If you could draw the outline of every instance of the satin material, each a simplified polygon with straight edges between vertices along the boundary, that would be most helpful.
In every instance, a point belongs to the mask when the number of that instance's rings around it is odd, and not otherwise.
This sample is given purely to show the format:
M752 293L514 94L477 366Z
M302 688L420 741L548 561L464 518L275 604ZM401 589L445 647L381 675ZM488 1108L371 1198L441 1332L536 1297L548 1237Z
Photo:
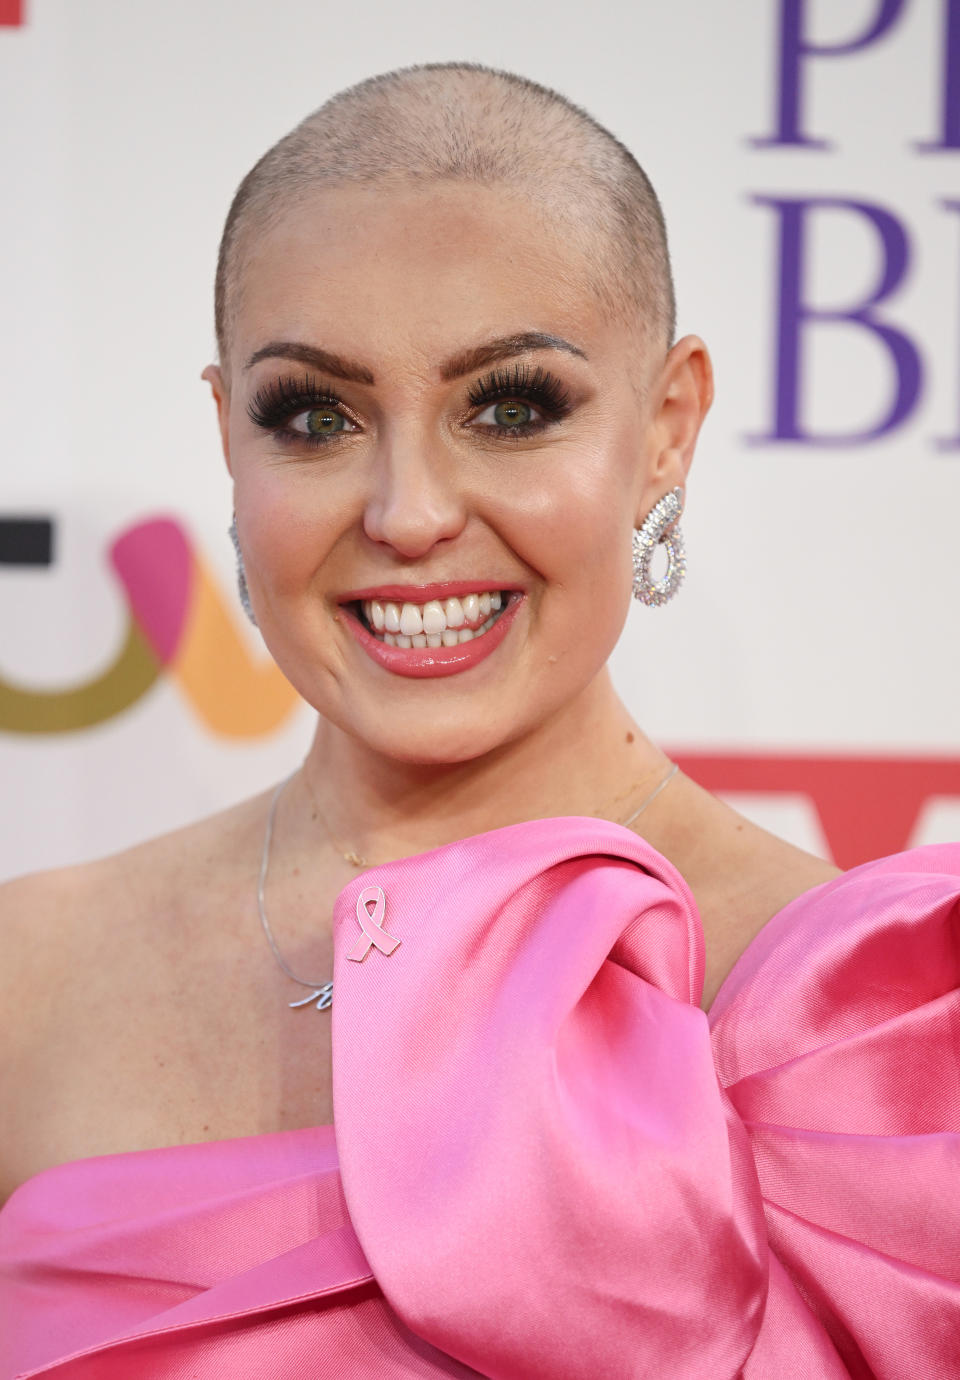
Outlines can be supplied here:
M669 863L631 832L601 821L566 817L513 826L366 872L339 895L334 917L333 1069L336 1134L328 1127L83 1160L48 1170L23 1184L0 1214L0 1380L38 1375L57 1380L233 1380L234 1376L485 1376L501 1380L830 1380L834 1377L935 1380L960 1372L960 846L932 846L863 866L800 897L771 920L737 963L706 1016L700 1009L704 937L689 890ZM372 944L362 962L349 960L364 935L356 905L369 886L383 889L382 928L399 942L389 954Z

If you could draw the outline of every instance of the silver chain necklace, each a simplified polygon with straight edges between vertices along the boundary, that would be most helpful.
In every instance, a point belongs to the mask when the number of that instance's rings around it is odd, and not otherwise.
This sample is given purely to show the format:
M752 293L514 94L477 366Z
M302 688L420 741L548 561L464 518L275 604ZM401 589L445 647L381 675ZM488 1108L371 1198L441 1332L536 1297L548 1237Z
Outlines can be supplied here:
M329 979L316 982L303 979L294 974L281 955L272 933L265 910L264 891L268 870L270 849L277 806L282 793L297 772L287 776L278 786L273 794L268 813L262 851L257 894L258 911L263 929L276 961L286 976L301 986L313 989L308 996L298 1001L288 1003L289 1008L307 1007L316 1001L316 1010L322 1010L330 1007L332 1003L333 980Z
M278 948L266 915L264 892L268 872L270 851L277 807L281 794L297 772L295 771L282 780L275 790L268 811L261 856L257 893L257 906L262 927L271 950L277 963L286 976L299 985L311 989L309 995L297 1001L287 1003L290 1008L310 1007L315 1001L317 1010L324 1010L332 1006L333 980L311 981L297 976L288 966ZM620 826L628 827L655 799L679 770L678 764L673 763L664 777L633 813Z

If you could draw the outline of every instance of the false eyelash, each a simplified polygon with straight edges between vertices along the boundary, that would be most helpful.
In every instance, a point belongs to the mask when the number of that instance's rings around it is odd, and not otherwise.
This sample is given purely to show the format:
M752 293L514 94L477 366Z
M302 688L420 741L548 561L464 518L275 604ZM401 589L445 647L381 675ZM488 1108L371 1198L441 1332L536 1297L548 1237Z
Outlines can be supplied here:
M511 368L497 369L480 379L469 392L469 402L477 407L507 398L522 398L537 404L554 419L566 414L570 407L569 393L560 380L540 366L533 368L526 364L517 363Z
M290 418L305 410L324 407L342 408L342 400L326 385L318 385L306 374L300 379L282 377L263 386L254 394L247 407L248 416L254 424L268 431L279 432Z

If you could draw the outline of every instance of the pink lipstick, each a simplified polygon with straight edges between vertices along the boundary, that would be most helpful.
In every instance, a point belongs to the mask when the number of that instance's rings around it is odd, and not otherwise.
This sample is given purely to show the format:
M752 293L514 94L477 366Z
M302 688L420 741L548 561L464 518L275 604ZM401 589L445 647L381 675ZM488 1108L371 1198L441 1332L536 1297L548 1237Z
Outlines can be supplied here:
M482 662L500 646L510 629L524 600L522 592L514 590L506 593L504 605L488 628L456 646L396 646L384 641L369 628L360 613L360 603L371 600L415 603L420 606L428 602L501 590L502 586L491 582L461 581L418 586L383 586L350 592L351 603L341 603L342 620L357 643L375 663L392 673L412 678L429 678L453 675L470 669Z

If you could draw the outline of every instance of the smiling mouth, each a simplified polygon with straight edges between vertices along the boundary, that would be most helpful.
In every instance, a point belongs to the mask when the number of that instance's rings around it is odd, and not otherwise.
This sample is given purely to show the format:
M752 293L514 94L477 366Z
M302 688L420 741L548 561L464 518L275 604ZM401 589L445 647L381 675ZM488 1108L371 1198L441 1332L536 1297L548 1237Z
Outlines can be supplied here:
M502 616L506 609L522 595L516 590L486 591L444 599L430 600L423 604L371 599L350 602L349 606L357 618L374 638L387 645L401 648L454 647L484 636Z

